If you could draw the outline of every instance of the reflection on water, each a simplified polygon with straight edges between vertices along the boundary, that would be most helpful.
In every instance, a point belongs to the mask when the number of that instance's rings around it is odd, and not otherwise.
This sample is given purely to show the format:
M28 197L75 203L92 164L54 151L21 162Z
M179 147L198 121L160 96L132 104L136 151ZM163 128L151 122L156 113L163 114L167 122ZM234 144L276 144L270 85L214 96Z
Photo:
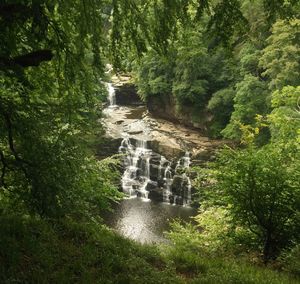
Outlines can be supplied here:
M167 204L153 201L149 202L145 202L139 198L134 198L130 199L125 199L120 202L120 204L115 205L114 212L108 213L104 217L105 223L114 229L122 235L143 243L152 243L167 242L163 235L163 232L169 229L169 221L175 218L180 218L186 221L191 221L190 216L195 216L197 212L196 209L188 207L174 206Z

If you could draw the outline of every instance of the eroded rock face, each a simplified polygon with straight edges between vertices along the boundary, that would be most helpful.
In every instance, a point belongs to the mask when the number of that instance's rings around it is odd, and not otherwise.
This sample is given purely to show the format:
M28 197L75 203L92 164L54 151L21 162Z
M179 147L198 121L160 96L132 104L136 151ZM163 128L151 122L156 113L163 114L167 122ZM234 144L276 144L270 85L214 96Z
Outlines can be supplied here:
M131 107L117 107L110 109L106 109L104 113L103 123L106 130L105 137L107 144L103 146L103 154L107 153L108 155L117 150L116 145L127 135L136 140L146 140L153 151L164 156L169 160L174 160L183 156L186 151L190 152L192 160L199 164L213 159L215 155L215 150L226 144L230 144L230 141L222 140L213 140L203 135L198 130L187 128L185 126L161 119L156 119L149 114L144 106ZM110 144L112 149L110 150Z
M154 139L149 142L150 144L151 149L156 152L170 160L178 159L179 157L183 156L185 152L183 150L176 142L172 141L172 139L171 138L167 139L166 140L164 136L156 136Z
M147 100L147 107L149 111L154 117L159 118L166 119L166 120L181 124L188 127L192 127L201 130L203 134L207 131L207 127L212 117L209 113L203 110L201 114L197 112L197 116L193 115L194 110L193 106L183 105L178 106L174 98L171 94L165 94L160 96L150 96ZM197 117L197 120L194 118Z

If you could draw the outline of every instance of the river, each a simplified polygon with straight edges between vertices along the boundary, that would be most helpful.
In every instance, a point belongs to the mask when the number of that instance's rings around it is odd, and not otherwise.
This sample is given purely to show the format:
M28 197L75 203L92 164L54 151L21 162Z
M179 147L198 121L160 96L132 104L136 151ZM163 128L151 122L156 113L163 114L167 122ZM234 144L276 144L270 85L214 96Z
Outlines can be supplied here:
M193 189L190 177L191 171L192 155L190 149L210 153L213 143L206 137L200 136L198 132L151 117L144 106L117 106L114 89L111 84L108 84L108 106L104 111L103 125L106 129L106 134L111 140L118 142L118 149L114 150L124 155L124 171L120 185L127 198L114 205L113 211L104 215L104 222L122 235L142 243L156 243L165 242L164 232L170 229L169 223L171 219L178 218L185 221L193 221L190 217L196 215L197 210L191 206L192 202Z
M119 233L124 236L142 243L158 243L167 242L163 232L170 230L169 222L173 219L178 218L185 221L192 221L190 217L195 215L198 211L196 209L191 207L175 206L161 202L153 201L146 202L139 198L123 199L119 204L114 205L114 211L104 215L104 220L107 225L115 230Z

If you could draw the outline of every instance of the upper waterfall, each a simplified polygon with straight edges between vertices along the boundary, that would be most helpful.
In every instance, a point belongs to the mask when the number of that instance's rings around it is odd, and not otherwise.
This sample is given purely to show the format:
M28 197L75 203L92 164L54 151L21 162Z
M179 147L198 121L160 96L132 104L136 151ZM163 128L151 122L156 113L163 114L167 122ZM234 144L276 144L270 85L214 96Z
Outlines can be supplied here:
M115 106L116 106L116 99L115 90L112 84L113 83L107 83L108 97L109 105L110 107Z

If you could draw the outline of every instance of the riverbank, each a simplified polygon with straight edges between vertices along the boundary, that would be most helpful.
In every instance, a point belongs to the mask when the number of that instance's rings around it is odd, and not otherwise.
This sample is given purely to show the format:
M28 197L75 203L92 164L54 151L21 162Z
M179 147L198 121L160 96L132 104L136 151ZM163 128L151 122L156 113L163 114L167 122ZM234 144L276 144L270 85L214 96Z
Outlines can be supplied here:
M12 283L110 283L143 283L147 284L186 283L265 283L273 284L286 283L300 283L282 272L281 274L268 268L263 268L248 264L239 259L234 260L229 258L225 259L193 254L189 254L175 244L162 248L149 245L141 245L120 236L103 226L93 223L82 223L69 220L61 220L54 224L37 218L21 216L0 217L0 225L2 229L0 237L0 282L5 284Z

